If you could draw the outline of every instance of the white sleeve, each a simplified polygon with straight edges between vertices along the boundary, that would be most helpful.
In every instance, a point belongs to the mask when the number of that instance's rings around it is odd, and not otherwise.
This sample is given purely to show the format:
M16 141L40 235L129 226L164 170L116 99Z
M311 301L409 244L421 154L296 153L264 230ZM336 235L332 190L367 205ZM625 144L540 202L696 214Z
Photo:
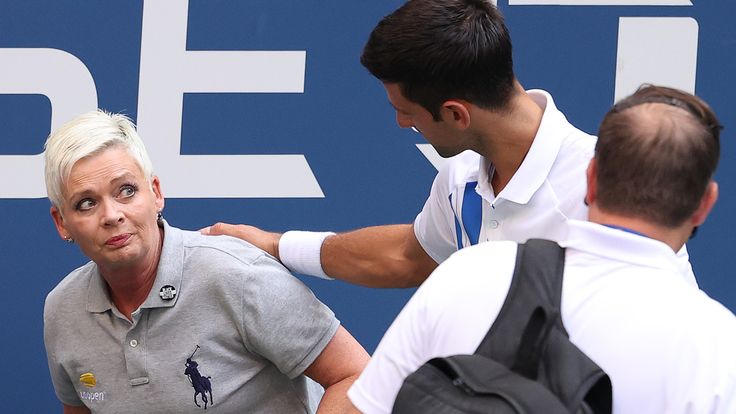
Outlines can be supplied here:
M430 257L438 263L442 263L453 253L458 250L457 246L455 224L455 216L450 203L450 193L449 172L447 168L443 168L433 182L430 194L422 210L417 216L414 222L414 229L415 235L420 244Z
M363 413L367 414L390 413L397 394L406 376L415 370L430 358L425 357L426 331L426 304L424 292L420 289L409 301L396 318L385 334L364 371L348 391L348 395L353 404Z

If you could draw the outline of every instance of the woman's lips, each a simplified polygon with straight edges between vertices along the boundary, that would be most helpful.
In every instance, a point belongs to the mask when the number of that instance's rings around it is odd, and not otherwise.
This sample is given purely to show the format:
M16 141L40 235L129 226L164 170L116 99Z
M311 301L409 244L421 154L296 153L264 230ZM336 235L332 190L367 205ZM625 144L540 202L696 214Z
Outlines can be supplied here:
M131 236L131 234L122 234L120 235L114 236L107 240L105 244L109 246L115 247L119 247L123 245L128 241Z

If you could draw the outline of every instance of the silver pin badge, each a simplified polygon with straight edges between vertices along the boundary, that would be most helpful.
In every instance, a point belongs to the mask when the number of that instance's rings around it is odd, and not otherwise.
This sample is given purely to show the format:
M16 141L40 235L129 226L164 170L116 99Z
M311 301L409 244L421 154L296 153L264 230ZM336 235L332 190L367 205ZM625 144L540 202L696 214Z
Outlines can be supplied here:
M159 296L160 296L162 300L168 301L174 299L177 293L176 289L171 285L165 285L160 289Z

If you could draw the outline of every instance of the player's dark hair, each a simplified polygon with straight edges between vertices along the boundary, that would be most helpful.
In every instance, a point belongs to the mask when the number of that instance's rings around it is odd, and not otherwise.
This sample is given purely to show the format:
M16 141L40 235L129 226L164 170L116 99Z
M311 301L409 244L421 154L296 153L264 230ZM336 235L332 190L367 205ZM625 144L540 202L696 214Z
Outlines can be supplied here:
M439 121L439 108L447 99L462 99L487 109L503 109L514 92L514 79L511 41L502 16L498 10L491 2L484 0L411 0L380 21L371 34L362 54L361 63L376 77L386 83L397 83L406 98L424 107Z

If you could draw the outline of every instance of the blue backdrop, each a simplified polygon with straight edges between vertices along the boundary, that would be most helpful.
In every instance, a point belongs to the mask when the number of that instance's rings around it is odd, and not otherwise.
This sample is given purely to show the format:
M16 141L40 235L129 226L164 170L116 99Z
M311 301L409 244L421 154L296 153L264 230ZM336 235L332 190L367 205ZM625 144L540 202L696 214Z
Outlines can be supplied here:
M411 222L423 204L436 170L415 145L424 143L420 135L398 128L382 87L358 64L362 46L376 22L403 2L395 0L374 1L310 0L280 2L205 0L158 1L145 4L141 1L0 0L0 12L0 211L4 233L0 239L2 355L5 374L0 379L3 412L51 412L59 409L48 375L42 339L42 312L45 295L70 271L86 261L76 246L62 242L54 229L40 179L39 155L48 132L77 113L97 106L132 116L149 148L164 142L154 157L155 167L161 170L167 220L178 227L196 229L217 221L251 223L277 232L293 228L344 231L368 225ZM689 246L693 265L702 288L731 309L736 309L736 289L730 260L734 254L736 145L734 141L736 91L729 79L736 71L736 3L726 0L691 1L626 1L626 6L592 5L606 1L529 1L499 0L514 39L516 73L525 87L550 90L558 105L576 125L592 134L615 97L630 92L631 84L646 81L693 89L713 106L725 127L719 173L721 197L712 215ZM375 290L303 278L370 352L373 348L412 290ZM274 155L251 169L225 170L213 155ZM205 167L189 168L180 155L203 158ZM244 51L279 51L285 54L248 54ZM224 194L222 187L237 188L239 194ZM304 155L287 162L282 154ZM292 59L279 64L279 55Z

